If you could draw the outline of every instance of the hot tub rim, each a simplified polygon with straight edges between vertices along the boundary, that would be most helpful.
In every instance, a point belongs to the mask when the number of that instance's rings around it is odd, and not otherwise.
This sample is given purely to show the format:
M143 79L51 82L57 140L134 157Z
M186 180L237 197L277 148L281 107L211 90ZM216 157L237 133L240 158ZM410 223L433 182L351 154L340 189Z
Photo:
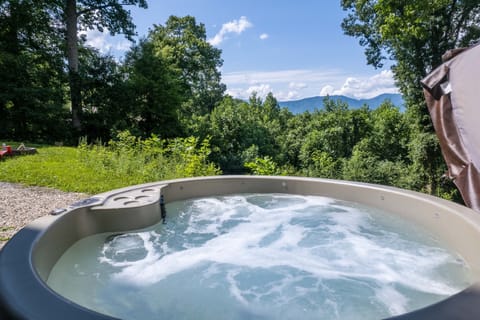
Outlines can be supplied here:
M208 184L229 184L233 182L247 184L257 183L263 187L275 184L274 191L296 194L313 194L304 191L305 185L314 184L325 187L361 189L373 194L380 193L380 198L374 201L385 201L384 197L406 197L413 201L420 201L429 206L437 207L442 214L452 215L475 227L480 236L480 219L477 212L455 203L417 192L379 185L348 181L313 178L277 176L215 176L178 179L154 182L122 188L96 195L101 201L86 205L73 207L58 216L50 216L37 219L18 232L5 246L0 252L0 302L4 309L0 311L14 319L118 319L85 308L61 296L48 287L45 282L45 276L41 276L35 266L34 257L38 246L50 228L63 219L82 211L85 215L97 209L110 209L102 207L108 199L116 195L132 192L142 189L160 187L166 194L174 192L185 192L185 198L191 198L191 187L200 183L203 195L209 191ZM455 319L480 319L480 302L480 290L480 282L476 282L464 290L435 304L389 319L451 319L453 310L458 310L454 315ZM27 306L17 301L24 301L28 301ZM29 303L34 304L33 310L29 308ZM227 194L236 193L223 190ZM338 200L346 198L337 196Z

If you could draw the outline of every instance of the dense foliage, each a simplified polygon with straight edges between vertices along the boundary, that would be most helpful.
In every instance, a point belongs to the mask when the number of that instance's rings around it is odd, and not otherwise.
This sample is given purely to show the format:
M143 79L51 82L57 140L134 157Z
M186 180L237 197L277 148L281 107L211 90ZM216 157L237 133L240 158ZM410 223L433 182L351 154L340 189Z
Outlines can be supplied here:
M367 106L354 110L342 102L326 99L324 109L295 115L280 107L272 93L262 99L254 93L247 102L225 95L225 85L221 83L222 52L207 42L205 26L190 16L169 18L165 25L154 25L146 37L135 43L120 62L85 45L85 39L72 32L72 18L80 29L92 28L113 33L124 33L128 39L134 35L134 26L125 5L147 6L145 0L110 1L104 5L98 0L66 1L0 0L0 139L77 145L75 160L68 160L85 173L84 168L93 168L101 176L115 177L119 185L183 176L236 173L300 175L362 181L399 186L452 198L459 196L451 183L442 179L445 167L425 106L418 81L441 61L441 55L445 50L477 40L480 35L478 27L480 6L477 1L395 1L387 0L365 1L342 0L341 5L349 13L342 26L347 34L357 37L366 49L367 62L378 68L385 59L392 59L394 74L406 102L407 112L403 113L388 101L373 111ZM37 184L52 185L47 177L38 179ZM14 172L8 160L0 165Z
M364 46L367 63L380 68L387 59L392 62L392 70L398 86L406 102L409 121L413 131L410 140L410 156L416 167L419 177L418 188L434 193L443 188L442 174L446 170L424 99L419 81L442 62L442 56L447 50L472 45L480 40L480 2L476 0L435 0L425 1L407 0L403 1L389 0L341 0L341 6L349 13L341 25L347 35L359 38L360 45Z

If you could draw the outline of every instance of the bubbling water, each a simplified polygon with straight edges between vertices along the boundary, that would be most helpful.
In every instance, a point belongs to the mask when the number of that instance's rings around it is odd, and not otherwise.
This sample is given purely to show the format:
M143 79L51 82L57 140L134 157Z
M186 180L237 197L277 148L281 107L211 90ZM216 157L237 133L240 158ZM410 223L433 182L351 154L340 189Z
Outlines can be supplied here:
M99 234L80 240L65 253L54 267L48 280L49 286L66 297L88 308L124 319L363 319L382 318L407 312L438 301L461 290L471 282L468 269L458 256L444 248L427 232L396 216L357 204L323 197L275 194L249 194L196 199L167 204L169 218L166 225L159 224L137 232L122 234Z

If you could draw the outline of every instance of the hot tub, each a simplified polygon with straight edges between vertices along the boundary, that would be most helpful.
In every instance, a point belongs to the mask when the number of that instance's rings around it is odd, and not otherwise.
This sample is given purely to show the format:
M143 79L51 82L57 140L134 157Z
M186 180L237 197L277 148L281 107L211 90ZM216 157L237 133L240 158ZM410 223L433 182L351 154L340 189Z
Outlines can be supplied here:
M375 185L332 180L291 177L220 176L164 181L129 187L101 194L76 203L65 209L57 210L50 215L36 220L17 233L5 246L0 253L0 292L1 314L8 319L114 319L113 317L96 312L81 306L61 296L46 284L53 268L65 252L78 241L92 235L108 232L120 233L145 228L162 220L163 200L168 203L175 201L209 196L252 193L270 193L321 196L350 201L391 212L427 229L449 247L454 249L465 261L474 277L473 284L456 294L442 301L418 310L391 318L394 319L480 319L480 283L476 282L480 275L480 256L475 245L480 242L480 218L478 213L457 204L419 193Z

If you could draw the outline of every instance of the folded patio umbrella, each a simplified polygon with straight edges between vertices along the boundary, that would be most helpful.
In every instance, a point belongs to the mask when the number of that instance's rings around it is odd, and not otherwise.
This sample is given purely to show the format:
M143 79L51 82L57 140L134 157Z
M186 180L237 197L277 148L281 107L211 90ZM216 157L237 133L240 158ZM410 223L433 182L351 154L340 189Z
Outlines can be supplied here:
M466 205L480 212L480 73L480 44L464 49L456 49L448 52L443 56L444 63L434 70L422 80L426 100L436 133L439 139L442 153L448 167L448 175L458 187Z

